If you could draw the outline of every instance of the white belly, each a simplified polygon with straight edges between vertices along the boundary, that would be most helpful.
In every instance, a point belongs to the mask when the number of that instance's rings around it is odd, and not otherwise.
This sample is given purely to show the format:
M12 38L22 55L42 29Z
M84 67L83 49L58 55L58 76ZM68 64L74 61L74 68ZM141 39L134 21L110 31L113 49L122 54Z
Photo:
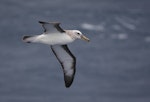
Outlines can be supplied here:
M36 42L37 42L50 45L56 45L57 44L62 45L70 43L74 41L74 39L72 39L69 35L65 34L44 34L37 36Z

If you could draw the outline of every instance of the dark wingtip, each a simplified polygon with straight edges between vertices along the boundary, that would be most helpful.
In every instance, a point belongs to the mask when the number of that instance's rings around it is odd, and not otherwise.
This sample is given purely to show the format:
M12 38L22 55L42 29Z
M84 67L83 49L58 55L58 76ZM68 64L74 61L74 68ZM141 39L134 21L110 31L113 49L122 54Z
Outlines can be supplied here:
M31 43L30 41L26 41L26 39L32 37L30 36L24 36L23 39L24 42Z
M65 84L65 87L68 88L70 87L72 83L70 84Z
M38 22L41 24L50 24L48 22L40 21Z
M40 24L60 24L60 22L49 22L39 21Z
M46 22L40 21L38 22L42 24Z
M74 78L73 77L65 76L65 84L66 88L69 88L70 87L72 83Z

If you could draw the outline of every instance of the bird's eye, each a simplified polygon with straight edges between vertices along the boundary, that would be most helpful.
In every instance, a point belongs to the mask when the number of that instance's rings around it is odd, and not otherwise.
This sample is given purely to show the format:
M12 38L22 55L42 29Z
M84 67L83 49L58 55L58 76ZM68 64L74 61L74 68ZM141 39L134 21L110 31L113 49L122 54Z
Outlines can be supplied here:
M80 33L76 33L79 35L80 35Z

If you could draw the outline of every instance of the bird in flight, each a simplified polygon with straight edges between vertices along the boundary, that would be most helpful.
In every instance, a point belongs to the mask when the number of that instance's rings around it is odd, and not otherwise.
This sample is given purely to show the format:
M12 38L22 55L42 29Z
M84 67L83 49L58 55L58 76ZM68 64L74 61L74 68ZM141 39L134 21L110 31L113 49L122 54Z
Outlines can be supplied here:
M61 24L57 22L47 22L39 21L39 22L42 26L44 28L44 32L43 33L39 35L29 36L25 36L23 37L23 41L27 43L41 43L46 44L51 46L52 51L60 63L62 67L64 75L64 79L66 88L70 87L73 81L75 75L76 67L76 59L74 55L72 54L67 45L67 44L72 42L76 40L76 39L80 39L84 40L88 42L90 41L89 38L88 38L82 34L79 30L63 30L59 25Z

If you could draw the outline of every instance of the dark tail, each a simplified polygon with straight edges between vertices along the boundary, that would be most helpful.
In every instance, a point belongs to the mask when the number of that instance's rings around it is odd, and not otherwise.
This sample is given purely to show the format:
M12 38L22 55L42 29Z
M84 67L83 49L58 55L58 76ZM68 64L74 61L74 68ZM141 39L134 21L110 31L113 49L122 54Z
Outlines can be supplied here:
M23 39L23 41L27 43L31 43L28 39L33 36L24 36Z

